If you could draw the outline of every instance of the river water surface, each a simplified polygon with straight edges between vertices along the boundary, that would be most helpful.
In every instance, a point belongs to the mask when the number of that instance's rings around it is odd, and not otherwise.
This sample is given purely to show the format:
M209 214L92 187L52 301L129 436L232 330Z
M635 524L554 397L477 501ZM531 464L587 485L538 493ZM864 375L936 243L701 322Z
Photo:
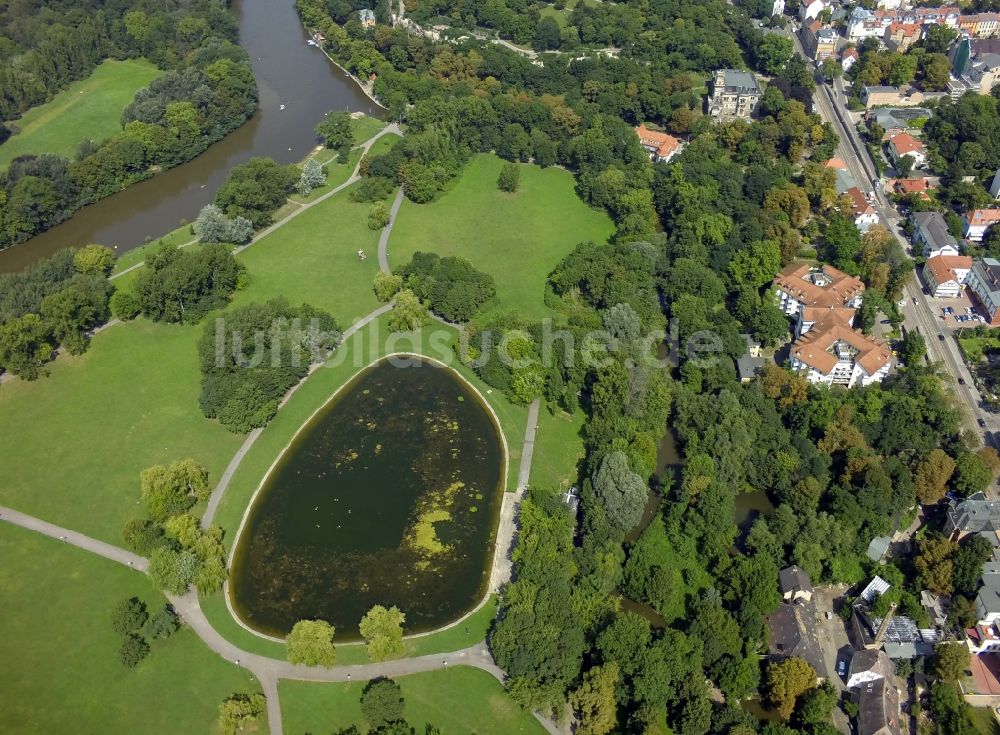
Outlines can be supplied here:
M239 19L240 42L250 56L258 86L259 109L251 120L193 160L169 170L81 210L65 222L22 244L0 251L0 272L18 271L37 260L67 246L79 246L92 242L117 247L118 254L162 235L195 218L201 207L210 202L232 167L254 156L269 156L283 164L301 160L316 143L314 127L329 110L363 111L377 116L382 112L347 74L328 61L320 50L307 44L308 37L296 13L293 0L234 0L233 8Z

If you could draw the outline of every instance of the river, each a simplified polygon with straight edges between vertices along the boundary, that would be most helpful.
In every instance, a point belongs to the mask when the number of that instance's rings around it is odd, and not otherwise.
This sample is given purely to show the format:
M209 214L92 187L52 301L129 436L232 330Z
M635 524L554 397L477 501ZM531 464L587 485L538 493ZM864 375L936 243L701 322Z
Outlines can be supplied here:
M162 235L195 218L201 207L210 202L232 167L256 156L269 156L283 164L301 160L316 143L314 127L328 110L361 111L378 115L381 111L346 73L328 61L320 50L307 44L308 38L295 11L294 0L234 0L233 9L239 20L240 42L250 55L259 93L259 110L246 124L189 162L159 174L81 210L65 222L19 245L0 251L0 272L18 271L37 260L67 246L79 246L92 242L117 247L118 254Z

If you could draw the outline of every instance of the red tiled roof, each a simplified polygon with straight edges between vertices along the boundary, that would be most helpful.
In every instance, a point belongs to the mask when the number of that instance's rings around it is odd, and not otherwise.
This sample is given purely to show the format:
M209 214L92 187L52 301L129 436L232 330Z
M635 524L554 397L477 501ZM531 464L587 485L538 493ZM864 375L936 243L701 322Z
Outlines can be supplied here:
M885 344L867 337L861 333L841 323L839 318L835 317L814 325L812 329L803 335L792 345L791 355L807 365L826 375L832 372L839 360L832 351L838 342L845 342L859 352L854 360L869 375L873 375L891 362L891 352Z
M852 46L847 48L842 51L841 56L842 59L847 58L858 58L859 56L858 52L856 48Z
M667 158L679 147L680 141L676 138L668 134L662 132L650 130L642 124L635 129L642 145L655 148L658 156L662 158Z
M906 132L902 132L891 136L890 141L900 156L915 153L923 153L924 147L922 143Z
M895 191L900 194L925 193L934 188L929 179L923 178L909 178L905 179L892 179L887 184Z
M838 158L832 158L825 162L824 166L838 170L846 170L847 168L846 163L842 159Z
M935 284L939 285L953 280L958 281L956 273L956 269L961 269L970 270L972 267L972 258L968 256L955 255L938 255L928 259L925 264L925 268L929 269Z
M858 278L847 274L829 265L822 265L821 272L832 282L826 286L820 286L806 279L813 270L808 263L788 265L773 281L777 287L796 300L808 307L841 307L864 291L864 283Z
M970 212L966 213L965 217L968 222L973 225L984 225L989 226L1000 222L1000 209L978 209Z
M853 214L857 217L874 211L873 207L867 200L858 187L853 187L844 192L852 200L852 208Z

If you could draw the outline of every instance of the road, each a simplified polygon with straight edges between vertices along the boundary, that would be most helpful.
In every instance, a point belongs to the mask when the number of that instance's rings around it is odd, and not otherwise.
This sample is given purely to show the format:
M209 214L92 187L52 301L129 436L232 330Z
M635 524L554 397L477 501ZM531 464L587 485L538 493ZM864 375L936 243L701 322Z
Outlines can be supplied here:
M1000 418L981 408L983 401L964 362L951 332L937 316L939 309L925 293L915 273L906 283L902 310L904 328L918 330L925 338L929 358L941 364L956 381L953 392L963 410L962 423L965 428L983 437L983 431L990 432L1000 431ZM841 80L836 80L833 87L820 83L814 95L817 113L835 129L841 141L837 153L845 163L861 191L867 195L883 223L898 240L906 253L912 257L910 244L899 228L902 218L886 196L882 185L873 186L873 181L879 181L876 167L846 108L846 99ZM797 36L791 34L798 52L807 58ZM987 424L984 430L977 425L979 418Z

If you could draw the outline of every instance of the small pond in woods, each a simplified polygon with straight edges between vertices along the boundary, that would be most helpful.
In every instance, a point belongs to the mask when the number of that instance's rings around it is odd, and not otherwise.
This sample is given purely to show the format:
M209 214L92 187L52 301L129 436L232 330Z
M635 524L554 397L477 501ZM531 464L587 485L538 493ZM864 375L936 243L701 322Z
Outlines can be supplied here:
M488 587L505 475L505 451L500 430L479 394L453 371L414 357L395 357L381 361L356 375L298 434L264 482L244 522L233 557L230 590L233 607L245 624L266 634L284 636L298 619L321 618L335 625L337 641L357 639L359 619L375 604L396 605L406 614L405 633L421 632L447 624L478 604Z

